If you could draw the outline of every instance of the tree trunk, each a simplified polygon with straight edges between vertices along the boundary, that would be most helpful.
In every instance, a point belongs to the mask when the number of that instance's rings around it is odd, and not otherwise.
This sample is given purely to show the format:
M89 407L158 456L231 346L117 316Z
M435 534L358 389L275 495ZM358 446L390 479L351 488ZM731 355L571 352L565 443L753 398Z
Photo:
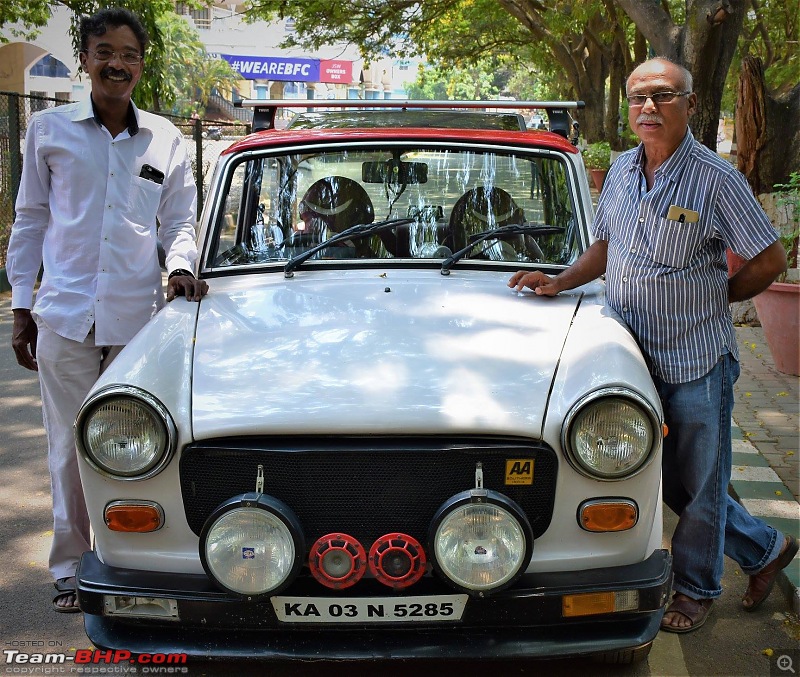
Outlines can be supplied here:
M590 143L604 139L604 121L605 99L604 92L593 87L587 87L579 93L581 99L585 101L586 107L582 110L577 111L577 115L580 125L580 134Z
M612 46L612 57L610 67L609 90L609 97L605 120L605 137L610 143L612 150L623 151L622 142L619 132L620 116L620 98L625 86L625 58L619 43L615 40Z
M749 56L743 59L739 78L735 120L738 168L747 178L756 195L773 191L774 184L787 181L791 171L800 171L800 83L785 96L778 99L772 97L766 89L762 62L758 57Z

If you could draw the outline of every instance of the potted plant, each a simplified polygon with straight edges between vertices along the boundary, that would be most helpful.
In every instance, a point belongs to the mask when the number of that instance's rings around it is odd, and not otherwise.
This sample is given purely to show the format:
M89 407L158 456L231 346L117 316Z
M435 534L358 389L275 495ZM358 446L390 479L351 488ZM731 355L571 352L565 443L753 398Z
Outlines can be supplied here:
M603 183L610 164L611 150L609 142L605 141L600 141L589 144L583 152L584 162L592 177L592 181L598 191L602 190Z
M773 221L780 232L780 239L786 252L789 266L787 273L783 275L766 290L753 299L760 322L777 370L786 374L800 375L800 280L798 276L798 240L800 236L800 172L793 172L787 184L776 184Z

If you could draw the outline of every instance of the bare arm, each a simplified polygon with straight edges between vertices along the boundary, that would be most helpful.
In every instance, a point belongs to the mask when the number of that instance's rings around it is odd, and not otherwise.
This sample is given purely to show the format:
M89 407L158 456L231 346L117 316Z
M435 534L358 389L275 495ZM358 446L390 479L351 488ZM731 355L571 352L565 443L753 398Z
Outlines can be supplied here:
M575 263L555 277L551 277L540 271L527 272L519 271L510 278L508 286L520 291L526 286L533 290L538 295L553 296L563 290L571 289L594 280L604 273L606 269L608 242L604 240L596 240L579 258Z
M766 289L775 279L779 275L787 269L787 262L784 250L781 243L777 241L746 262L734 276L728 280L728 298L729 302L741 301L751 298Z

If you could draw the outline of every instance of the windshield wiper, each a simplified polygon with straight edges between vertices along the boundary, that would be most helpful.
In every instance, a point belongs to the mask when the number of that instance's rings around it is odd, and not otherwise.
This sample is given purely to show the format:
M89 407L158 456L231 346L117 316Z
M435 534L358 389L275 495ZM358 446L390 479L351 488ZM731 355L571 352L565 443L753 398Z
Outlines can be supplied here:
M549 235L563 233L565 229L562 227L539 224L510 224L479 233L471 236L471 242L465 247L457 251L444 260L442 264L441 271L442 275L448 275L452 266L472 250L475 246L484 241L490 239L497 239L502 236L507 235L529 234L544 235Z
M400 219L391 219L383 221L366 224L358 224L350 227L338 233L319 244L289 260L284 267L284 273L287 278L292 277L293 271L318 252L338 242L356 237L363 237L372 235L386 229L392 228L396 226L414 223L418 219L412 218L402 218Z

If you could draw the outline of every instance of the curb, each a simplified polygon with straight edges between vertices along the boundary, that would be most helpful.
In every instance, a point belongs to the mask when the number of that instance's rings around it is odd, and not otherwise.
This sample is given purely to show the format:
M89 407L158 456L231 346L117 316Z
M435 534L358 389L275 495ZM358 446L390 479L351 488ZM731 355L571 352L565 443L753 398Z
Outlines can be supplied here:
M746 439L741 429L733 421L732 426L733 462L729 493L753 515L760 518L783 533L792 535L796 538L800 538L800 505L754 444ZM795 614L800 614L800 554L778 575L777 584L790 601Z

